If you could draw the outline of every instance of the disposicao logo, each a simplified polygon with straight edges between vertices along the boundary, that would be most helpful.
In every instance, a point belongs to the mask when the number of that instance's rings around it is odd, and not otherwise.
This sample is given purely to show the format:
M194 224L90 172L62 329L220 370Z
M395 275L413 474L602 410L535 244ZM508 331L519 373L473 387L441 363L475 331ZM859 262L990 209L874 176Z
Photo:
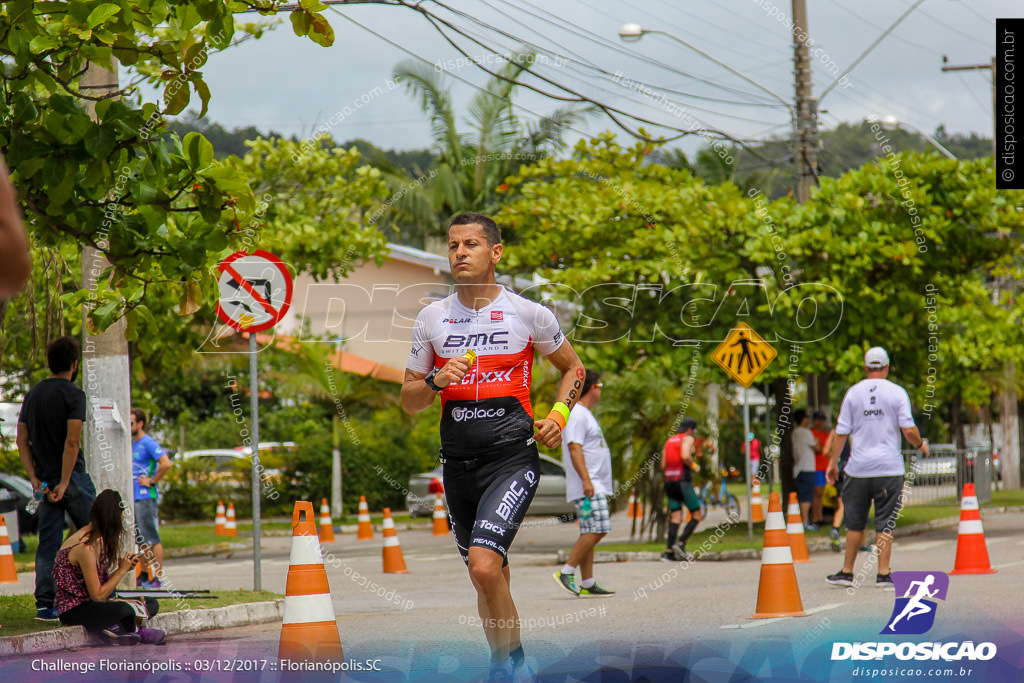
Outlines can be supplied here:
M894 608L881 635L921 635L931 629L934 623L938 604L935 600L945 600L949 586L949 577L943 572L907 572L892 572L896 596ZM998 653L994 643L986 642L976 644L972 641L954 642L834 642L831 655L831 660L879 660L888 656L894 656L900 660L941 660L945 661L968 660L972 661L992 659Z
M888 622L881 634L917 635L926 633L933 626L938 603L933 599L945 600L949 585L949 577L943 572L920 572L904 571L891 573L896 593L895 606Z

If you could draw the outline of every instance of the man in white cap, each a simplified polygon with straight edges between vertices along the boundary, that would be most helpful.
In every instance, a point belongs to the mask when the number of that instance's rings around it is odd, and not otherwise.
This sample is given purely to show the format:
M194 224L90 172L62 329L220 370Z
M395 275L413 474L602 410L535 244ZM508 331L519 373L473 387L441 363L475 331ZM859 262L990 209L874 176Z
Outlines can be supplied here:
M828 583L841 586L853 586L853 570L857 555L864 538L868 512L874 501L878 552L876 586L889 590L894 590L890 568L892 533L901 504L900 499L904 483L904 464L901 452L900 432L914 448L928 456L928 442L921 437L912 417L909 395L902 387L886 379L889 371L888 353L882 347L872 347L865 355L866 378L849 389L843 400L831 450L829 466L826 475L829 483L835 483L838 476L838 461L847 439L852 435L851 455L845 469L846 476L841 493L844 506L847 531L845 559L842 570L826 578Z

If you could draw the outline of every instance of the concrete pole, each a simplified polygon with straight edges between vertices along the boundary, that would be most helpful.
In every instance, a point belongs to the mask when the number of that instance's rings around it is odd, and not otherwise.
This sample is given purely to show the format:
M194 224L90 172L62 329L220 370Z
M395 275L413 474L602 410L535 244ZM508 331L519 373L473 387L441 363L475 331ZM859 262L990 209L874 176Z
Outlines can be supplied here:
M108 488L117 490L125 503L125 525L131 537L127 547L134 548L134 489L132 480L130 418L131 401L128 347L125 335L126 323L122 318L99 335L91 334L88 325L83 322L83 338L81 372L87 399L87 418L84 426L83 445L87 470L93 479L98 492ZM116 92L118 87L117 65L113 72L95 63L90 63L80 82L80 89L88 95L99 97ZM82 252L82 288L92 291L109 263L99 250L88 246ZM122 587L135 587L135 573L128 573L121 582ZM95 102L85 99L84 106L89 115L96 121ZM83 310L83 317L94 302L87 301ZM121 220L119 208L111 220ZM100 245L106 242L105 235L101 234Z
M812 67L810 57L810 50L806 42L809 36L806 0L792 0L792 4L795 92L795 105L796 117L794 135L794 148L796 160L796 172L797 198L799 203L805 203L809 200L811 189L814 185L818 170L817 156L818 146L817 101L812 96Z

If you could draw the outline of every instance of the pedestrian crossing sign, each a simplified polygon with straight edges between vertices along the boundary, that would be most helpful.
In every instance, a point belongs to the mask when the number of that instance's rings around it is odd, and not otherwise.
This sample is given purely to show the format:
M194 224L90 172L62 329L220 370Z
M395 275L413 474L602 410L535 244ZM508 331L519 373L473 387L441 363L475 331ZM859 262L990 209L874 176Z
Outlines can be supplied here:
M745 387L749 387L777 355L775 349L747 324L740 322L727 337L712 353L712 359L734 379Z

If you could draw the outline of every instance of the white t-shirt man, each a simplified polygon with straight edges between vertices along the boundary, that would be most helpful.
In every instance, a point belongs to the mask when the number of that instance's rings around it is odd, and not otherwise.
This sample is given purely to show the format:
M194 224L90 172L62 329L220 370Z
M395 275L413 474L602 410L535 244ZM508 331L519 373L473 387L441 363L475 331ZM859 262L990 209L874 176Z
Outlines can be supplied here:
M798 427L794 429L792 437L792 443L794 463L794 474L798 474L802 472L815 472L815 457L814 446L817 442L811 430L805 427Z
M896 476L905 474L903 458L901 454L901 429L914 427L909 396L902 387L886 379L874 378L861 381L849 389L843 400L835 433L850 435L852 439L851 454L845 469L847 476L858 477Z
M576 403L571 410L568 422L562 434L562 444L563 462L566 472L566 497L570 502L584 497L582 480L573 465L569 450L569 443L576 443L582 448L586 467L593 484L595 495L602 495L610 496L612 492L612 474L611 455L598 422L591 411L580 403Z

